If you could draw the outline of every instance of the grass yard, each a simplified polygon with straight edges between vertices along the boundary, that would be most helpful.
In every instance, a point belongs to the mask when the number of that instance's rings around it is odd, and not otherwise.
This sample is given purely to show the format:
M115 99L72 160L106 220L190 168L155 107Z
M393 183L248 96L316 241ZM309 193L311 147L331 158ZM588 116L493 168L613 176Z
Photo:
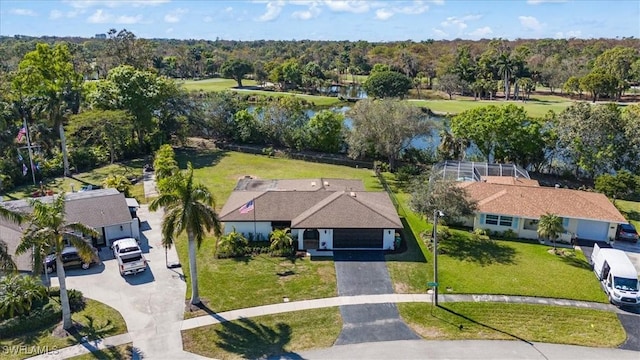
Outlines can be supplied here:
M269 91L249 88L247 89L238 89L236 81L231 79L213 78L214 79L198 80L186 80L181 84L186 90L193 91L202 91L209 92L230 90L245 94L256 94L275 97L290 96L294 96L305 100L311 103L315 106L327 107L342 104L342 101L335 97L321 96L304 94L289 92L285 92ZM252 87L257 86L257 83L253 80L243 80L243 86Z
M200 294L205 300L209 309L217 312L241 308L282 302L285 296L292 301L337 296L334 263L330 260L318 260L277 258L264 255L239 259L214 259L214 242L212 238L207 238L198 251L198 267ZM295 160L232 152L187 150L175 152L181 167L185 167L187 159L194 164L194 177L212 191L215 197L217 208L221 209L236 184L238 179L248 175L266 179L291 178L354 178L363 180L367 189L381 189L373 171L368 169L361 169ZM178 253L185 273L189 275L187 245L184 237L177 242ZM190 297L190 282L187 278L187 292L185 296ZM197 312L187 317L201 314Z
M109 360L128 360L132 359L131 352L133 347L131 343L110 347L90 353L73 357L67 359L72 360L90 360L94 359Z
M640 202L636 202L621 200L615 200L615 204L616 206L630 223L634 225L636 229L640 230Z
M0 348L16 349L16 351L2 356L2 360L21 359L36 355L35 353L26 354L19 349L46 349L52 351L77 344L84 340L93 340L125 333L128 331L124 320L118 311L102 303L87 298L85 309L72 315L72 319L76 322L82 324L82 328L75 335L64 338L52 337L52 332L58 323L39 330L9 339L0 339Z
M252 359L265 358L289 352L293 353L316 348L326 348L332 346L339 334L342 327L342 323L338 307L316 309L251 318L234 321L188 330L182 332L183 348L187 351L211 358L222 359ZM294 354L285 358L297 358Z
M540 342L577 345L595 347L615 347L625 342L626 334L615 313L604 311L566 307L520 304L470 303L445 303L439 308L432 308L431 304L419 303L398 304L399 311L405 322L424 338L429 340L496 339L516 340L520 339L532 342Z
M439 244L440 254L438 258L440 287L442 292L461 293L518 295L562 298L601 302L607 302L607 298L602 291L583 254L578 251L569 251L566 256L551 255L548 251L549 247L534 243L506 240L479 241L471 238L469 231L450 229L453 236L448 240L440 239ZM399 214L404 217L405 227L405 237L408 249L405 253L387 255L387 264L396 293L424 293L427 289L426 283L433 280L433 256L420 236L423 231L431 231L432 225L411 211L408 206L409 196L393 180L392 175L384 174L401 206Z
M492 105L490 104L501 106L508 104L512 104L523 107L531 117L542 117L550 110L559 113L574 103L574 102L557 96L541 95L537 95L527 102L517 101L510 101L496 100L492 101L488 100L473 100L473 98L461 97L455 97L451 100L412 100L411 103L415 105L426 107L438 114L457 114L461 112L481 106Z
M83 185L96 185L101 186L106 177L112 174L130 176L141 176L145 162L143 159L138 159L109 165L94 169L90 171L74 174L72 178L60 177L44 180L43 185L46 190L51 190L55 193L61 192L70 192L73 186L74 191L78 191ZM30 198L34 191L40 190L39 183L37 186L29 185L18 187L5 194L5 200L13 200L17 199ZM136 198L139 202L145 203L143 183L139 182L131 187L131 195Z

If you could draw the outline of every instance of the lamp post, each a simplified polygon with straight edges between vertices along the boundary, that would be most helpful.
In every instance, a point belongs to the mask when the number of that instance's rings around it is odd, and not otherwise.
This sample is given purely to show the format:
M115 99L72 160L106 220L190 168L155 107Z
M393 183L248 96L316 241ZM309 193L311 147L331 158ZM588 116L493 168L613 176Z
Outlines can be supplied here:
M437 252L438 243L437 240L437 226L439 217L443 217L445 215L439 210L434 210L434 225L433 229L434 249L433 248L434 262L434 302L435 306L438 306L438 273Z

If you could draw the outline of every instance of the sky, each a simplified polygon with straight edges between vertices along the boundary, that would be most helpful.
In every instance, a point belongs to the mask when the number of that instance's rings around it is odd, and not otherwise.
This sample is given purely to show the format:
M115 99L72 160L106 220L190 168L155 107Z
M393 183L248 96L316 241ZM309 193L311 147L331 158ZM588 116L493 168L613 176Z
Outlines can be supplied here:
M319 0L235 1L209 0L0 0L0 35L59 36L92 37L96 34L104 34L113 28L117 30L126 29L141 38L253 40L362 40L375 42L413 40L412 41L495 38L513 39L550 38L595 38L640 37L640 0L495 0L491 1L471 0L380 1L374 0L346 1Z

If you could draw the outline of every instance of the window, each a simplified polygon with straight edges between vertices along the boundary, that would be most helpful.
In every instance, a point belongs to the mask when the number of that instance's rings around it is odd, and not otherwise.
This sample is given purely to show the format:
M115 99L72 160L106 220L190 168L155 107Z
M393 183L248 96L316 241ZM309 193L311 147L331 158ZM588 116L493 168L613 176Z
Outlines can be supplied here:
M499 220L499 216L495 215L486 215L485 223L489 225L498 225Z
M513 217L507 216L500 216L500 218L499 225L502 226L511 227L513 222Z
M502 216L486 214L484 223L488 225L497 225L506 227L510 227L512 226L514 222L514 218L511 216Z

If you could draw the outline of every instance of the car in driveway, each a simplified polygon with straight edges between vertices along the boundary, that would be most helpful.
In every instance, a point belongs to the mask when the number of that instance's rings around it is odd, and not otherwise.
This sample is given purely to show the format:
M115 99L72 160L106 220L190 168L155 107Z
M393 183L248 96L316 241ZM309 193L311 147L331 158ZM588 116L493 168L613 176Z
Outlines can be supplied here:
M74 247L68 246L70 247L65 247L62 251L62 260L64 269L71 268L81 268L85 270L90 268L90 267L98 262L98 256L96 251L94 249L94 254L89 262L84 261L79 254L77 249ZM57 267L56 258L55 254L51 254L46 256L45 261L45 272L50 273L55 272Z
M616 233L616 240L622 240L626 241L637 242L639 236L637 231L633 225L631 224L619 224Z

